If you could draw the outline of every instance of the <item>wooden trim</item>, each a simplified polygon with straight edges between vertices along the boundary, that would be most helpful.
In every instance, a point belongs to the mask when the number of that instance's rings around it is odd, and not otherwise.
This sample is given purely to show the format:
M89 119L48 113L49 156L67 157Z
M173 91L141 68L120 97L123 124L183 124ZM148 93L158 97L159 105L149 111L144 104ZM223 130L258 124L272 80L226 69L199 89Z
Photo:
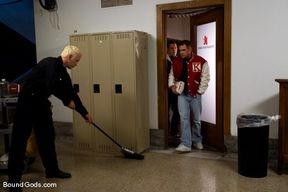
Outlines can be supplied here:
M223 123L223 127L224 135L231 135L230 129L231 117L231 21L231 0L225 0L224 5L224 66L223 73L224 71L223 78L224 76L223 95Z
M198 8L205 7L213 7L219 5L223 5L225 4L227 0L201 0L193 1L194 0L190 1L176 3L160 4L156 6L162 9L160 10L167 11L175 10L179 9L183 10L184 9ZM229 0L227 1L232 1L230 0Z
M275 79L275 81L279 83L279 114L281 118L279 119L278 128L278 156L277 161L278 159L277 166L277 173L281 175L284 171L285 164L287 164L288 162L288 139L287 141L288 135L288 98L288 79Z
M168 98L167 94L168 90L167 83L167 78L166 57L166 37L163 35L166 34L166 21L164 11L162 7L163 6L157 6L157 63L158 89L158 115L159 129L164 129L165 138L168 138L168 120L167 122L168 114ZM168 139L165 139L165 146L168 146Z

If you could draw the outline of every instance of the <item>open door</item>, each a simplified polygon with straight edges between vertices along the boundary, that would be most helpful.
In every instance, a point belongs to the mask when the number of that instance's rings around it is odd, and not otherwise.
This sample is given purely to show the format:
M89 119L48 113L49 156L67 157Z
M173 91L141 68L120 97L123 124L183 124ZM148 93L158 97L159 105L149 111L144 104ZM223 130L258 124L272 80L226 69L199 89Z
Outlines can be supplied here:
M203 143L207 149L216 149L222 151L226 150L224 143L223 120L222 116L223 112L223 80L224 82L223 73L223 65L224 61L223 52L223 7L218 7L220 8L215 8L207 12L192 16L190 21L191 27L191 39L193 43L193 52L201 56L207 60L209 65L211 78L208 89L202 97L202 117L201 115L202 123L201 127L202 129Z
M155 138L158 142L162 142L162 137L164 142L164 146L168 148L168 99L167 92L168 94L167 77L166 52L167 17L170 13L187 12L196 12L198 13L204 9L208 12L217 8L223 8L224 14L223 18L221 20L224 24L220 33L217 32L216 36L222 35L223 40L216 45L221 48L222 53L217 51L217 56L219 53L223 54L223 63L217 64L216 68L217 72L216 79L216 128L206 128L204 124L203 135L206 137L205 142L217 149L221 151L225 151L225 147L223 143L224 136L230 136L231 120L231 46L231 14L232 4L231 0L198 0L196 1L189 1L173 3L161 4L157 5L157 63L158 111L158 118L159 128L158 132L160 137ZM197 16L197 21L194 25L200 25L202 21L199 15ZM215 15L214 21L216 20L218 27L219 20L217 15ZM212 22L211 20L205 22Z

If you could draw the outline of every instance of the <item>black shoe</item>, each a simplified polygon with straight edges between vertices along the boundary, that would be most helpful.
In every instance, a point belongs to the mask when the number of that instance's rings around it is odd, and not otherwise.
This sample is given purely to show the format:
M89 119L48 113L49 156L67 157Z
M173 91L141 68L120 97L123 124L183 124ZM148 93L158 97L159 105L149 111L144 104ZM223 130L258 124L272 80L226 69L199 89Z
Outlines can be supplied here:
M60 170L52 172L46 172L46 178L59 178L63 179L67 178L71 178L73 176L69 173L67 173Z

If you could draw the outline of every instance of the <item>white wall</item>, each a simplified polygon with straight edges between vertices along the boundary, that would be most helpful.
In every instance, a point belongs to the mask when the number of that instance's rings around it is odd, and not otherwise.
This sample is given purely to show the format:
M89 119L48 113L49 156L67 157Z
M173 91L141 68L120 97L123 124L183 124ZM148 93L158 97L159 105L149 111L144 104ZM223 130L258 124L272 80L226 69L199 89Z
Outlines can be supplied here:
M288 78L288 59L286 55L288 40L288 26L286 25L288 17L288 0L268 1L254 0L253 2L246 0L238 1L232 0L232 70L231 79L232 83L231 92L231 131L232 135L237 135L236 117L238 113L245 112L263 113L270 115L278 113L278 84L273 80L276 78ZM149 96L150 118L150 128L158 128L157 78L156 47L156 4L175 2L179 2L184 0L133 0L133 5L120 7L105 8L101 8L100 4L101 0L58 0L58 10L60 30L54 28L49 19L55 22L56 15L43 10L39 5L38 0L34 0L35 10L36 40L38 60L48 56L57 56L60 52L64 45L69 43L68 37L76 30L80 33L112 31L134 30L135 29L145 31L151 35L149 43ZM54 119L60 121L72 121L72 112L58 104L54 104ZM277 128L275 125L270 128L270 137L273 138L277 137Z
M287 55L288 35L288 26L286 25L288 17L288 0L267 1L257 0L252 1L246 0L239 1L233 0L232 5L232 75L231 125L231 129L232 135L236 135L237 131L236 126L236 118L239 113L244 112L248 112L261 113L269 115L278 114L278 84L273 80L277 78L288 78L288 59ZM276 138L278 133L277 127L277 123L273 123L270 129L270 138Z
M78 33L116 31L137 30L144 31L150 34L148 59L149 67L149 106L150 128L154 129L158 129L158 114L157 91L156 36L156 4L160 4L174 2L179 2L183 0L133 0L133 5L105 8L101 8L100 0L85 0L81 1L77 0L57 0L58 6L59 25L60 29L57 29L56 20L57 22L57 17L56 13L50 13L40 7L38 0L34 0L35 18L36 37L37 59L39 60L48 56L58 56L65 45L69 43L69 35L73 34L76 29ZM54 120L70 122L72 121L72 111L63 107L59 100L53 98L52 100L54 108L53 107Z

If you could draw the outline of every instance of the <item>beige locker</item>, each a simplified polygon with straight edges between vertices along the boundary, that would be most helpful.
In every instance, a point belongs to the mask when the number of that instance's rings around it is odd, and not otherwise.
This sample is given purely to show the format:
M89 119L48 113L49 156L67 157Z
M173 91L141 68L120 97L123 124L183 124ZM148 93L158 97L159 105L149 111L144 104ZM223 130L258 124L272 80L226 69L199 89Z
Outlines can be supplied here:
M146 33L137 31L129 31L125 32L116 32L89 34L84 35L88 41L87 45L88 49L81 50L86 57L85 62L89 63L87 68L85 63L83 68L73 71L72 69L72 74L73 84L80 81L74 81L74 77L83 76L91 86L83 88L79 86L80 91L79 93L82 100L81 95L90 95L89 104L95 123L106 131L110 135L117 140L120 144L137 152L142 152L149 147L148 104L148 81L147 58L147 46L148 36ZM91 141L89 146L94 150L100 152L112 152L119 149L108 139L101 133L98 130L89 128L89 131L85 129L88 133L92 133L92 135L85 134L75 131L76 142L78 137L82 138L83 134L87 136L87 142ZM74 116L75 130L77 130L79 125L83 123L75 114ZM71 43L74 43L73 39L81 37L83 35L74 35L70 37ZM84 62L81 60L79 66Z
M90 59L91 61L89 50L89 36L85 35L80 35L76 36L70 36L70 43L77 46L84 54L82 56L81 61L72 71L72 77L74 86L78 86L75 88L80 90L78 93L84 106L85 106L88 111L92 111L91 104L91 88L90 84L92 83L90 76L88 76L86 72L91 70ZM91 126L85 122L85 121L77 112L73 112L73 131L74 135L76 135L75 139L77 147L83 149L92 149L92 135L93 131Z

